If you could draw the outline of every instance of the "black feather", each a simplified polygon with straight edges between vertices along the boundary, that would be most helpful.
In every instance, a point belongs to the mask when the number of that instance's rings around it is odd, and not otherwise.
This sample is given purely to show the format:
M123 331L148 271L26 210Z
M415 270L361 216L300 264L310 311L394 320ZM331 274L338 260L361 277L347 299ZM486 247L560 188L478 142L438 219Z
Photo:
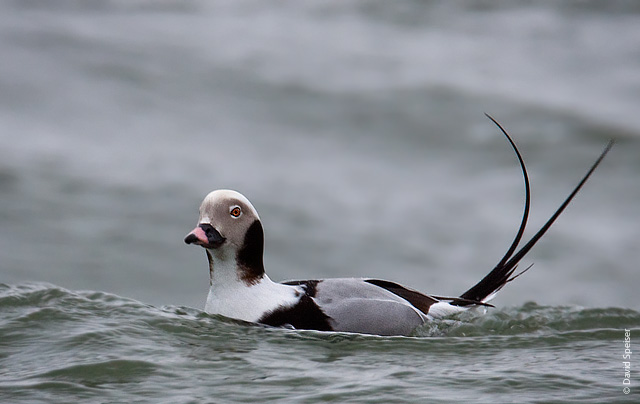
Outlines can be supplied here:
M530 203L529 186L528 176L522 158L513 141L501 125L491 117L487 115L500 129L509 140L517 155L520 162L524 177L526 193L525 212L518 232L512 244L505 255L491 272L487 275L479 282L460 296L460 298L470 301L482 301L493 293L498 291L507 283L519 276L530 268L530 266L514 276L513 274L520 260L524 257L546 232L569 204L604 158L615 142L612 139L607 145L596 161L595 161L579 183L546 223L542 227L519 251L513 254L519 243L525 228ZM472 304L465 301L454 301L450 304L461 306Z

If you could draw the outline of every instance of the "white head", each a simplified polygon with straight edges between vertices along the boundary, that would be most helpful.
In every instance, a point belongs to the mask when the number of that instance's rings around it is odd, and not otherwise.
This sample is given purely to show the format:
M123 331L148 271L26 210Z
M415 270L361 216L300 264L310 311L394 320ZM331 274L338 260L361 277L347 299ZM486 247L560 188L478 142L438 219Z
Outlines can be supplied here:
M257 212L248 199L238 192L230 190L217 190L208 194L204 199L200 207L198 225L185 238L185 243L200 245L206 249L212 273L214 263L230 262L235 261L239 278L248 284L257 283L264 275L263 256L264 240L263 229Z

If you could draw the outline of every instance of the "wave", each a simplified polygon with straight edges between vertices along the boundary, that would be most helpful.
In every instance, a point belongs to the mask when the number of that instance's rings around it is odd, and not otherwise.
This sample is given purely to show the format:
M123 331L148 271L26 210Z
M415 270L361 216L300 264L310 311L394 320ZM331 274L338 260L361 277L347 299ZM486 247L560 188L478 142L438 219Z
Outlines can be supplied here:
M103 332L133 325L137 321L167 333L187 335L191 332L202 331L202 326L215 333L224 328L248 327L248 324L219 316L213 316L195 308L172 306L156 307L131 299L104 292L94 291L71 291L47 283L27 283L18 285L0 284L0 310L4 313L0 331L10 326L15 330L17 324L39 328L48 323L79 323L85 328L77 342L89 337L93 338ZM640 328L640 312L631 309L614 307L602 308L587 308L576 306L543 306L531 301L522 305L498 309L476 310L469 311L448 319L431 322L415 331L415 337L457 337L546 335L565 336L591 334L600 338L619 338L620 329Z
M84 399L118 402L146 401L161 402L184 402L185 397L204 402L215 396L222 402L255 402L255 397L272 397L275 403L284 396L313 398L322 402L329 392L345 400L353 395L372 398L369 402L392 402L398 393L415 401L448 402L452 389L465 394L466 402L486 394L518 395L520 402L576 402L575 398L601 397L605 402L620 396L622 387L612 393L610 375L619 370L625 329L640 330L640 312L623 308L584 308L573 306L542 306L532 302L519 306L490 310L486 313L468 312L456 317L427 324L410 337L384 337L356 334L304 331L256 326L217 316L212 316L193 308L172 306L156 307L105 292L91 291L72 291L49 284L31 283L16 285L0 284L0 401L76 401ZM523 393L532 399L521 399Z

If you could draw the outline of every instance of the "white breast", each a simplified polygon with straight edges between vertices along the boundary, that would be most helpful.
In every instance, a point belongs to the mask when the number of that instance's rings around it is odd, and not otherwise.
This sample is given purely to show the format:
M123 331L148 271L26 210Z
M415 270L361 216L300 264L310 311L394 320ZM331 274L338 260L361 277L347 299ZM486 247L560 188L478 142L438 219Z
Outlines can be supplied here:
M205 312L224 316L251 322L257 322L266 314L281 307L288 307L297 303L302 295L300 287L279 284L272 281L265 275L257 284L249 285L239 279L231 282L216 283L215 275L210 288L205 307Z

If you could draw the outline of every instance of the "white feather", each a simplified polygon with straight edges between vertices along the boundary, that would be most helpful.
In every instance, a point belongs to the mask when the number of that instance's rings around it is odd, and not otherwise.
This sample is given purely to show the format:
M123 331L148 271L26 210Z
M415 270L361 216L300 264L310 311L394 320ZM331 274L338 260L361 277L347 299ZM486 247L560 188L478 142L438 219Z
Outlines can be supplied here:
M468 310L464 307L456 306L452 305L447 302L437 302L429 307L428 316L429 320L437 319L449 316L458 313Z
M217 265L213 272L212 282L205 306L205 313L216 314L251 322L257 322L266 314L281 307L288 307L298 303L301 293L301 287L273 283L266 274L255 284L249 285L238 277L235 260ZM230 264L231 268L223 268Z

